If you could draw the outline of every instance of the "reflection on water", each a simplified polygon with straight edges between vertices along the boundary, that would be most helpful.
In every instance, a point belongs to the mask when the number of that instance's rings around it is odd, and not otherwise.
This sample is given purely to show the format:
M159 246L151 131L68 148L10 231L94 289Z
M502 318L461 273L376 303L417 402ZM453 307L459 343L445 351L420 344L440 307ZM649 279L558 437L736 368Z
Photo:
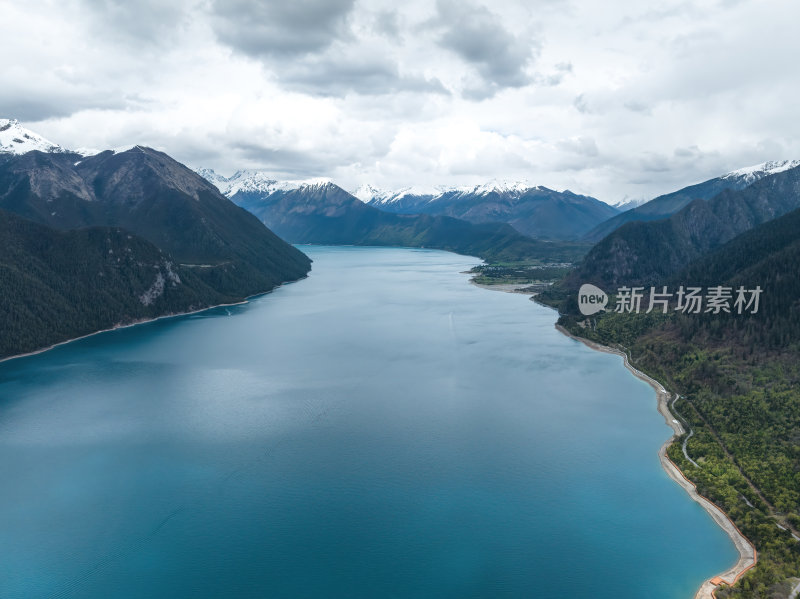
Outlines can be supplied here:
M0 364L0 597L194 597L405 597L690 597L701 581L735 560L733 548L721 531L660 469L656 451L669 432L657 414L652 390L625 370L619 358L591 351L554 331L554 314L521 296L487 291L469 285L463 273L475 260L443 252L400 249L312 247L312 276L249 303L98 335L40 355Z

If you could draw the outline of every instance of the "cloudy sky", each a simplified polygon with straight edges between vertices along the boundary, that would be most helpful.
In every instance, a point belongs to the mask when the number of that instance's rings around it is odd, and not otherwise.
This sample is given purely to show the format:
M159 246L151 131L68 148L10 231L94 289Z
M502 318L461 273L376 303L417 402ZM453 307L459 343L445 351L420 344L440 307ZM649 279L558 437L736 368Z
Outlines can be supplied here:
M414 184L470 184L493 179L526 179L532 183L593 195L611 203L627 198L647 198L744 166L773 159L800 158L800 121L797 117L800 3L795 0L725 0L671 1L450 0L393 2L378 0L170 0L74 0L17 2L0 0L0 51L4 59L0 81L0 117L16 118L29 128L66 147L100 149L136 143L154 146L193 167L210 167L226 175L240 168L260 168L283 178L329 177L348 189L367 182L389 189Z

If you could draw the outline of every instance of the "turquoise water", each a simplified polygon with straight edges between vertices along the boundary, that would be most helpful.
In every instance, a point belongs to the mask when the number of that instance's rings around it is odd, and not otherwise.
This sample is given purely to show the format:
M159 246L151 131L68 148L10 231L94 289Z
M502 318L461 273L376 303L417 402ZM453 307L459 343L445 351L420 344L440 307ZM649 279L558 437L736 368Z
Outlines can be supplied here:
M304 247L315 262L311 277L244 304L106 333L0 366L0 598L285 598L473 598L513 597L690 598L703 580L733 563L736 553L724 533L660 468L656 450L670 433L657 412L653 390L624 370L620 357L594 352L554 330L554 313L521 296L476 289L462 273L476 260L436 250Z

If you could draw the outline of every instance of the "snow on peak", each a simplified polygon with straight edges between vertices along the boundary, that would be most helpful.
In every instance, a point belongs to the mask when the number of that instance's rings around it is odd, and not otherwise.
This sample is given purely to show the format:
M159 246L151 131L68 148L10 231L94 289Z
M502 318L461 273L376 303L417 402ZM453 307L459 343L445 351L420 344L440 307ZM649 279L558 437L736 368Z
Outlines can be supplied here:
M128 144L112 148L111 150L114 154L118 154L127 152L135 150L143 151L144 146L140 144L135 143L133 144Z
M65 152L66 150L24 127L15 119L0 119L0 153L24 154L30 151L37 150L44 152Z
M743 178L745 182L750 183L767 176L782 172L800 166L800 160L783 160L781 161L769 161L756 165L735 170L723 176L724 179L733 178Z
M524 180L514 182L503 180L493 180L484 184L469 188L463 190L478 195L487 195L490 193L521 193L534 187Z
M329 178L315 178L299 180L278 181L262 171L252 170L246 170L238 171L229 177L225 177L210 169L201 168L197 170L200 175L215 185L224 196L231 197L240 192L247 193L260 193L269 194L279 191L290 191L295 189L321 187L332 184Z
M349 193L365 204L384 205L402 201L406 198L413 198L424 201L434 201L446 194L473 195L487 195L491 193L508 194L518 197L528 190L549 191L546 187L532 185L525 181L493 180L484 184L467 186L423 185L415 185L389 190L367 183L362 184ZM219 188L222 194L230 198L238 193L256 193L269 194L282 191L289 191L304 188L319 188L333 184L329 178L315 178L299 180L278 180L261 170L241 170L228 177L220 175L211 169L201 168L196 172Z
M637 207L642 205L648 201L647 199L643 198L630 198L626 196L626 197L613 203L610 203L610 205L620 211L626 211Z
M313 178L298 180L274 181L272 186L270 186L270 192L279 191L289 191L302 188L322 188L333 184L330 178L322 177L316 177L318 178Z
M453 188L442 186L430 186L416 185L404 187L393 191L380 190L369 185L362 186L352 194L366 203L381 204L389 204L397 202L409 196L415 197L430 198L438 197L444 193L453 190ZM364 195L369 197L360 197L366 188L373 189L375 193Z
M442 185L416 185L400 188L393 191L389 191L378 188L370 184L363 184L351 193L363 202L374 204L391 204L400 201L409 196L420 198L426 198L433 201L446 194L454 193L462 195L487 195L492 193L520 195L529 190L547 190L543 187L530 185L526 180L512 182L503 180L493 180L489 182L477 185L446 186Z
M385 190L375 187L368 183L366 183L361 185L352 192L352 195L364 203L370 203L372 202L381 203L389 197L393 196L393 192Z
M396 192L393 197L396 201L406 196L411 196L424 197L428 196L432 197L436 197L453 190L456 188L440 185L433 186L419 185L414 185L402 188Z

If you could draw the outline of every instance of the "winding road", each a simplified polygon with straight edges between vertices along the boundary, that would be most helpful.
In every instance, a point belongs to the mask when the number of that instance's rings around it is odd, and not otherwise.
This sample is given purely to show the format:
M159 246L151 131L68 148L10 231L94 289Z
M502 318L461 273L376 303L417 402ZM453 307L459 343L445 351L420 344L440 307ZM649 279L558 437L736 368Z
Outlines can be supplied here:
M712 518L730 537L739 555L737 562L724 572L704 582L695 595L695 599L715 599L714 591L720 583L732 584L757 563L757 553L755 548L723 511L712 502L698 493L696 487L667 456L667 449L677 437L683 435L686 429L670 410L670 398L673 404L675 400L662 384L632 366L626 353L573 335L559 325L555 327L566 335L598 351L619 355L623 358L625 366L638 378L650 384L656 392L658 403L658 410L664 418L666 423L674 433L659 449L659 456L662 466L668 475L685 490L694 501L701 505Z
M691 463L698 468L701 466L689 456L687 452L687 445L688 441L694 434L693 429L689 426L687 421L678 413L675 407L675 401L681 397L677 394L673 394L673 398L670 405L670 410L674 415L683 425L685 429L688 429L688 434L684 439L682 445L682 451L686 459Z

